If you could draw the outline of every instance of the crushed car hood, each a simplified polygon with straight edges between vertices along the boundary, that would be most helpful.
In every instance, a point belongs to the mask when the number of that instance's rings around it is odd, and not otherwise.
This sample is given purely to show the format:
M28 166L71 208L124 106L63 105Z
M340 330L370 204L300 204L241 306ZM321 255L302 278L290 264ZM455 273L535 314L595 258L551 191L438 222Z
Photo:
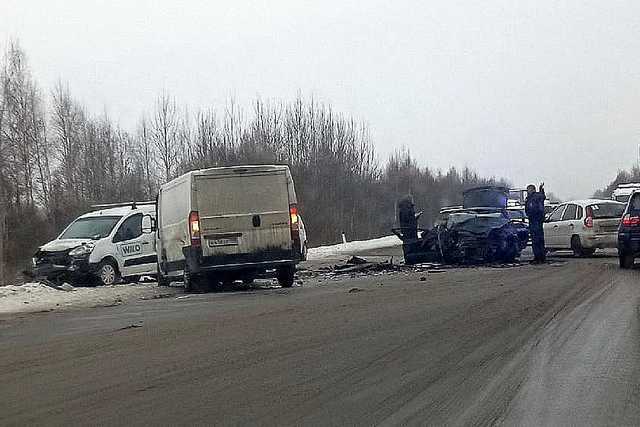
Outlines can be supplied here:
M456 213L449 216L446 227L450 230L462 230L470 232L474 234L487 234L494 229L503 227L511 221L500 213L481 214L471 213Z
M56 239L40 247L40 251L49 252L55 252L69 250L77 247L81 245L93 241L90 239Z

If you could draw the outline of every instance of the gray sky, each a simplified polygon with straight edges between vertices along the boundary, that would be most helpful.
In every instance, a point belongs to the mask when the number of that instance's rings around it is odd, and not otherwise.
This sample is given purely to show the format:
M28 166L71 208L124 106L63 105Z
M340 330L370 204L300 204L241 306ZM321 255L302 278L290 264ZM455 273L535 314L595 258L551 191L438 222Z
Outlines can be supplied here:
M126 128L133 128L141 111L150 109L156 96L165 88L192 109L206 105L223 106L229 95L246 104L253 98L288 100L300 93L331 103L335 109L368 122L381 157L405 145L425 165L445 169L450 165L471 167L484 175L504 176L518 185L545 180L547 189L565 198L587 196L610 181L618 169L631 167L637 160L640 141L640 1L468 1L302 1L180 1L0 0L0 42L17 37L26 51L35 77L48 91L59 78L68 81L74 95L97 114L105 111Z

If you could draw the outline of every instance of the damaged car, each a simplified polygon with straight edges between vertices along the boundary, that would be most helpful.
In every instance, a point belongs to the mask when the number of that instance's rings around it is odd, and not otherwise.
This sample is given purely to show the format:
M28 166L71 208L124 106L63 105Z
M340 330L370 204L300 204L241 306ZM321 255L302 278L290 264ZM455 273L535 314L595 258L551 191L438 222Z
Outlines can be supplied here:
M56 239L40 247L32 259L32 275L37 279L59 283L65 281L106 285L117 283L121 278L136 283L142 275L155 275L157 262L155 247L155 202L145 203L130 203L125 206L117 205L101 205L106 208L83 214L65 228Z
M526 247L529 236L528 227L522 220L514 219L507 209L508 189L495 186L487 186L470 189L463 193L463 204L461 208L446 212L431 229L422 229L417 226L418 215L410 198L405 198L398 203L398 218L400 227L393 230L403 242L404 257L407 264L414 264L422 262L441 262L454 264L471 263L512 262L520 256L522 250Z

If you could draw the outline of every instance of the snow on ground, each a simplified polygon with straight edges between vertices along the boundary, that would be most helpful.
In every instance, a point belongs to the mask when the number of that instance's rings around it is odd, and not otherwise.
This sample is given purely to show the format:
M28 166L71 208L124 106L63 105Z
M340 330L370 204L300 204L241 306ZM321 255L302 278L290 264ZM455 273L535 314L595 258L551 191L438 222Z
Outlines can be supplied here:
M90 287L67 287L68 291L56 289L41 283L28 283L21 285L0 286L0 314L33 312L104 306L118 305L134 300L158 297L162 294L172 294L178 292L175 288L159 288L156 283L123 284L110 286Z
M356 253L378 249L398 246L402 245L402 241L397 236L393 235L375 239L349 242L330 246L325 246L314 248L310 248L308 251L308 260L312 261L324 259L342 255L348 255Z
M58 289L36 282L17 285L0 286L0 314L21 313L96 307L117 305L142 299L152 299L182 293L182 287L158 287L156 283L121 284L110 286L86 287L73 287L69 285L64 286L67 290ZM381 238L313 248L309 249L308 256L309 261L321 261L341 256L350 255L372 250L399 246L403 243L397 236L388 236Z

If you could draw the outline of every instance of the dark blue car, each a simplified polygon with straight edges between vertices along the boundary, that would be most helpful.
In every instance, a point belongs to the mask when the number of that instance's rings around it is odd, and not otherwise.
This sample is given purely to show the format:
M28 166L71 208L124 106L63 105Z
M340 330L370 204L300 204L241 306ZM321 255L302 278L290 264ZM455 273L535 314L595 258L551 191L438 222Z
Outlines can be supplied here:
M620 265L621 268L627 269L633 266L635 258L640 255L640 191L635 191L629 199L626 206L618 231L618 250Z

